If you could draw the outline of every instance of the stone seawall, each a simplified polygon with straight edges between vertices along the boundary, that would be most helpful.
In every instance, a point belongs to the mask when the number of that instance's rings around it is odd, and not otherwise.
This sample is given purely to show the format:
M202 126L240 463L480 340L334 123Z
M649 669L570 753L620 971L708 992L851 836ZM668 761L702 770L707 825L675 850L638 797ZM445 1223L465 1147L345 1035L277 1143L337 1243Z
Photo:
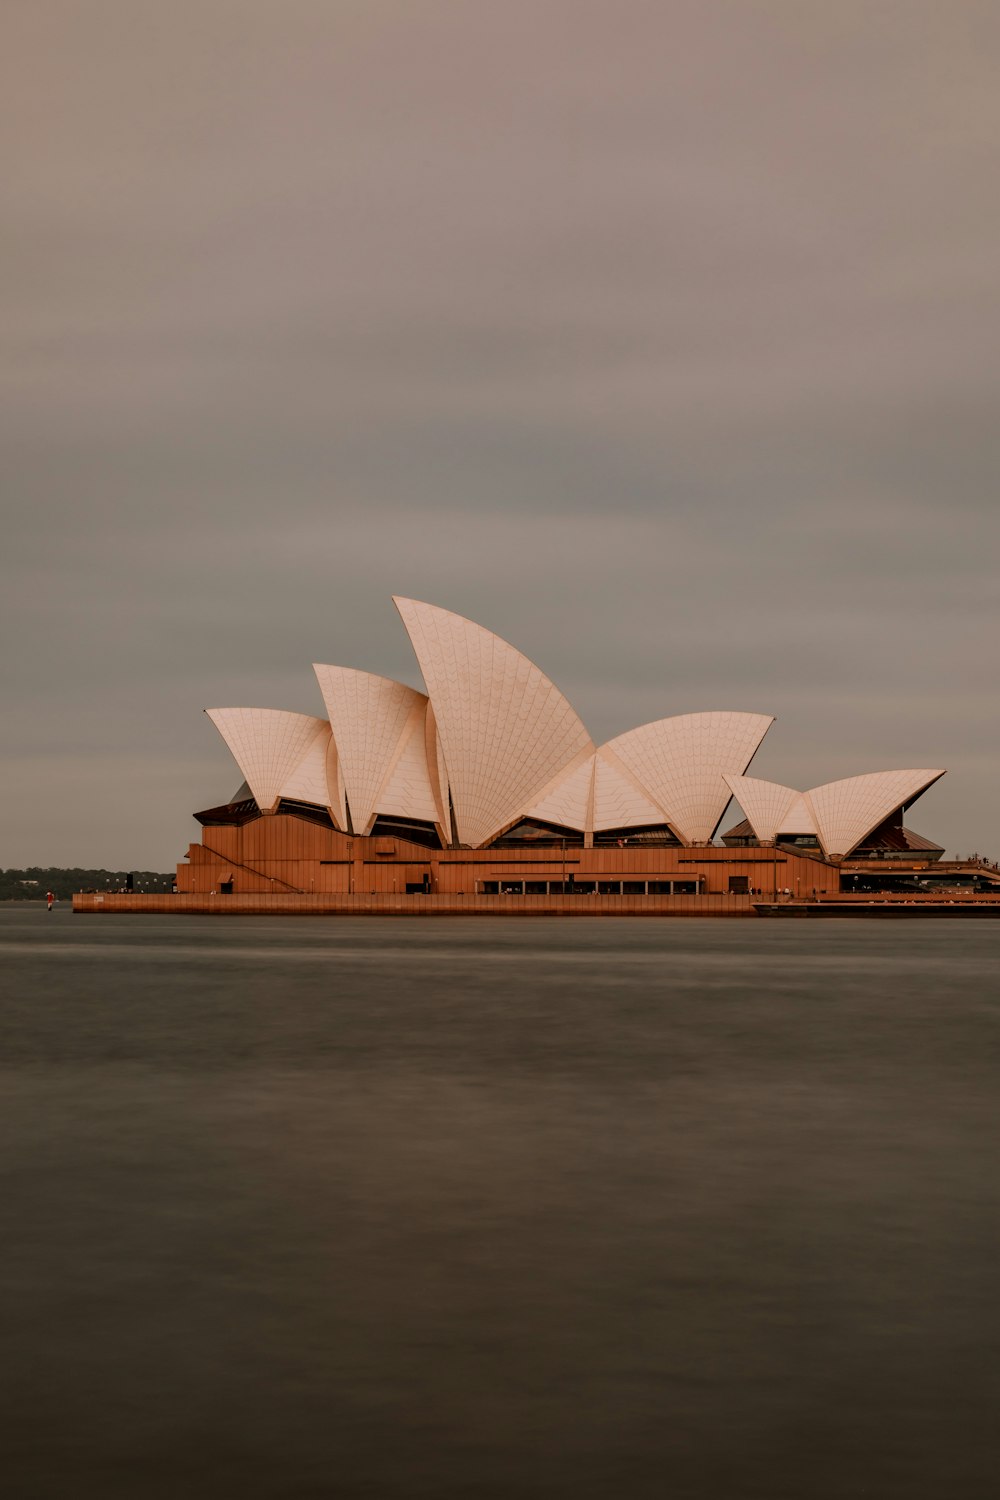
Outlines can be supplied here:
M849 897L812 902L791 901L786 903L754 902L755 915L765 918L820 920L843 918L873 919L968 918L985 918L1000 919L1000 898L992 895L955 896L944 900L921 896L908 898L879 896Z
M243 915L387 916L423 917L436 916L547 916L592 917L615 916L753 918L751 897L738 895L616 896L612 895L544 896L502 896L437 894L245 894L213 895L182 893L168 895L97 893L75 893L72 910L84 914L138 914L238 916Z

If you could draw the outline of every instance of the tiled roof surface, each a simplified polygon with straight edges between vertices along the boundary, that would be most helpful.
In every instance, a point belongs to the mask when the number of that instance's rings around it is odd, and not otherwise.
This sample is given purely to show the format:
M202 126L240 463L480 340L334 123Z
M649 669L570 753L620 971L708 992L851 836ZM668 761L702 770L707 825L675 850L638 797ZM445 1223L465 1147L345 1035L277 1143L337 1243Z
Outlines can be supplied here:
M815 832L807 810L802 805L802 797L795 789L760 779L726 774L724 779L744 812L758 839L764 842L772 842L778 832ZM802 827L792 828L789 821L804 823ZM800 811L792 812L796 805L800 804Z
M354 830L358 834L366 834L375 816L378 796L402 746L403 737L412 731L411 715L427 701L410 687L387 678L349 668L320 664L313 666L330 718Z
M891 813L912 800L945 773L941 770L908 770L867 773L812 788L806 795L815 820L821 844L825 854L845 856Z
M526 816L581 831L587 829L595 756L589 755L575 768L567 771L539 802L526 809Z
M625 771L612 761L606 747L601 747L595 759L595 774L593 808L593 830L597 832L620 827L634 827L655 825L664 822L663 811L636 786Z
M400 598L395 601L414 648L431 699L450 784L459 842L478 847L525 809L583 751L594 748L587 731L567 700L549 679L521 653L488 630L458 615L422 602Z
M219 731L237 762L261 810L270 810L316 740L329 731L325 720L287 711L242 707L210 709L205 711Z
M327 776L327 764L331 738L330 725L324 721L320 721L323 727L311 743L305 755L281 787L279 796L327 807L331 804Z
M725 775L742 775L774 719L764 715L724 711L682 715L642 725L608 742L606 747L650 794L678 834L690 844L710 841L729 801L731 792L724 779Z
M426 698L414 705L400 742L396 762L389 772L376 800L376 812L442 824L442 814L435 797L429 772L426 745L426 716L428 705Z
M328 807L339 828L347 829L346 798L355 833L368 833L378 813L435 822L451 841L451 802L458 842L479 847L524 816L588 832L668 822L685 843L710 842L732 794L760 840L815 833L827 854L847 855L889 816L910 802L944 773L939 770L885 771L852 777L804 792L743 775L773 718L731 710L668 717L633 729L596 749L582 721L557 687L521 653L487 629L437 606L401 598L395 600L420 664L430 697L392 679L348 668L317 664L315 669L330 719L256 707L206 710L231 750L262 811L273 811L280 797Z

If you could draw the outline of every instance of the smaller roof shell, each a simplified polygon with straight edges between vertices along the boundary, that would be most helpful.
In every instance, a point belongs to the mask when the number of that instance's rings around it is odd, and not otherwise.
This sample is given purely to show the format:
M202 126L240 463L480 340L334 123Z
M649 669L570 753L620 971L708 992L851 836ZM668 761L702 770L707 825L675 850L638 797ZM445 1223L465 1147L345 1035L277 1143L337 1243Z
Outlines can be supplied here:
M434 788L427 751L427 715L430 707L427 699L420 695L420 701L414 704L397 747L394 758L376 798L376 813L435 823L448 843L447 824Z
M353 830L365 835L373 824L383 787L399 760L406 743L422 720L427 697L400 682L359 670L324 664L313 665L327 709L345 787ZM406 816L427 816L426 810L422 814L402 813Z
M588 831L590 826L590 813L595 757L587 754L577 766L566 771L549 791L543 794L539 801L526 809L526 816L575 830Z
M598 751L595 760L594 790L592 828L596 832L619 828L652 826L665 822L662 809L648 796L624 767L614 759L612 752L605 746Z
M893 812L909 804L944 774L944 770L910 769L866 773L813 788L806 795L816 826L821 845L828 857L844 857Z
M728 775L740 776L745 771L773 721L773 716L731 711L712 711L671 717L643 725L613 739L602 747L602 753L609 752L657 804L679 837L687 843L708 843L712 838L730 800L730 790L724 778Z
M329 724L324 722L324 727L311 743L305 755L281 787L279 795L284 799L291 799L327 808L331 802L328 780L328 758L331 746L331 734Z
M890 815L907 805L944 774L943 770L887 770L864 774L829 783L800 794L793 789L753 778L726 775L725 780L760 841L769 842L782 835L815 834L827 857L845 857Z
M802 800L800 794L793 788L755 778L726 774L724 780L739 804L758 839L764 842L772 842L779 832L792 831L785 826L790 809ZM807 810L798 820L812 823ZM801 832L816 832L813 826L795 830Z
M326 720L294 712L259 708L240 707L205 709L206 713L224 739L262 811L271 811L317 742L321 741L330 730Z

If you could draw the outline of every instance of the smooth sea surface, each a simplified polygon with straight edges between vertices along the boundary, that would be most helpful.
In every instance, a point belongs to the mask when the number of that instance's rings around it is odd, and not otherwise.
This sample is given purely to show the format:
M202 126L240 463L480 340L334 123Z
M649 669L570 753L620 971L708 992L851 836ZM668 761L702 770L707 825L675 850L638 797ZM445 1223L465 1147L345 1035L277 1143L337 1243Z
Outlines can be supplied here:
M1000 1490L1000 922L379 919L94 917L36 906L0 909L3 1314L0 1485L10 1500L177 1500L324 1497L644 1497L794 1500L988 1497Z

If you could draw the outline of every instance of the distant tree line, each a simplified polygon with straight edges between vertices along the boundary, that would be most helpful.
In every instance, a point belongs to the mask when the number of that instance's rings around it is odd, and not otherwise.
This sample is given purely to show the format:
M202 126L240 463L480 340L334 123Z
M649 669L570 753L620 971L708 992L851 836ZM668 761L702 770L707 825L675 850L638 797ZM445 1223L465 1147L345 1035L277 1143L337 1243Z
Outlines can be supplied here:
M0 871L0 901L45 900L47 892L51 891L59 900L68 900L74 892L83 890L116 891L127 889L130 877L134 891L171 892L175 879L175 875L144 871L129 871L98 869L42 867L28 867L24 869L13 868Z

